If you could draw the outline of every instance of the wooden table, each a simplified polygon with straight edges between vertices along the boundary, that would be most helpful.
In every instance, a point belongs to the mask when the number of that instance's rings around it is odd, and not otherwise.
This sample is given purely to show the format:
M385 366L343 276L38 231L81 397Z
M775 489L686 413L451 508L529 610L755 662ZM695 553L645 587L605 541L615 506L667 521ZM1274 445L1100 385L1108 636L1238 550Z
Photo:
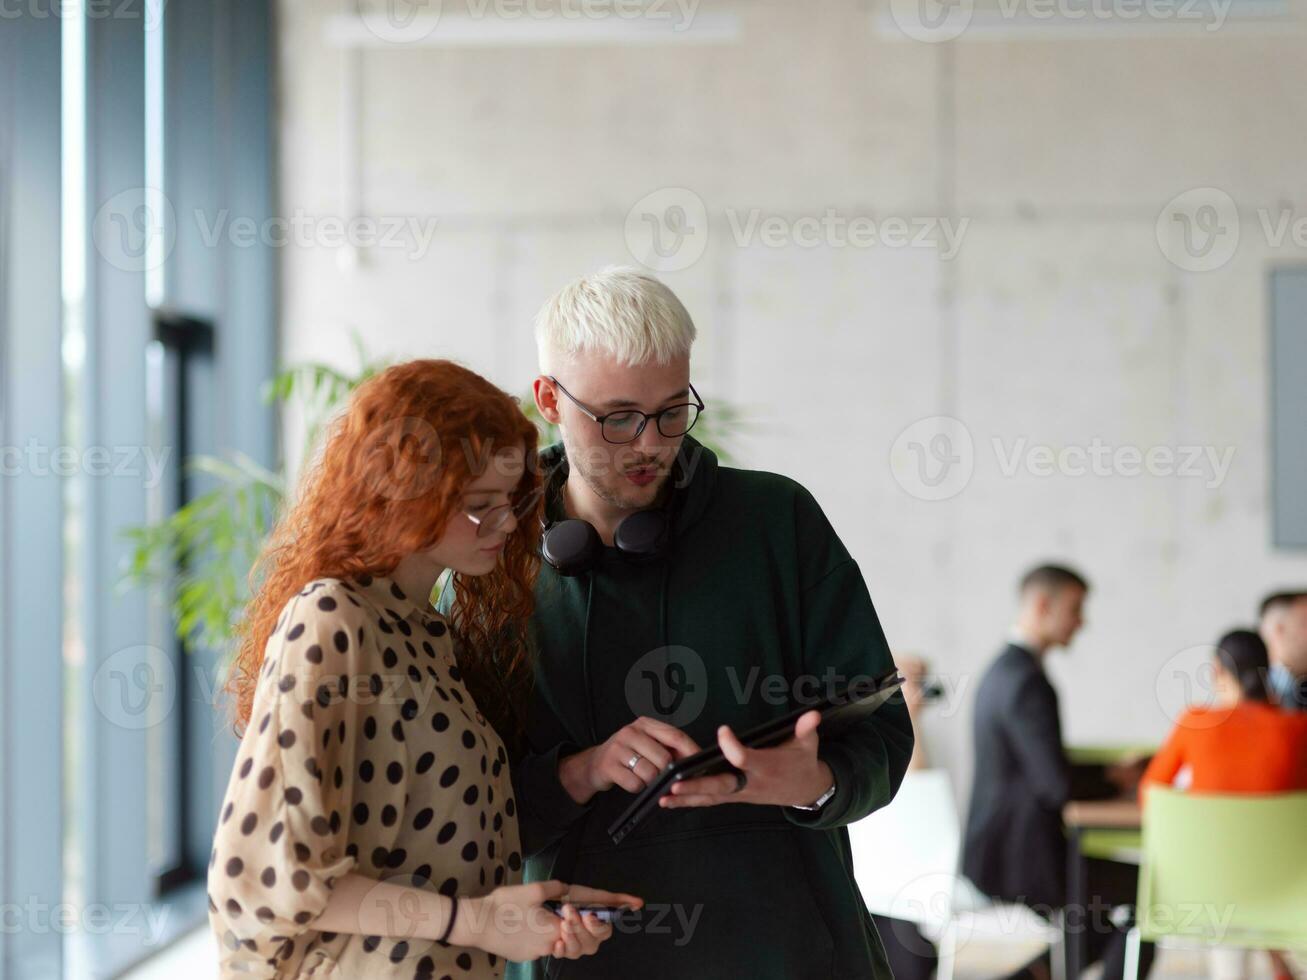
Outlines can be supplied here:
M1063 817L1068 839L1068 886L1067 909L1086 909L1088 904L1088 859L1095 858L1139 864L1141 807L1135 798L1090 801L1071 801L1064 807ZM1084 931L1064 932L1068 980L1078 980L1084 965Z
M1141 828L1141 807L1134 797L1117 799L1082 801L1072 801L1066 804L1063 811L1063 819L1068 828L1075 826L1086 828L1115 829L1131 829L1137 831Z

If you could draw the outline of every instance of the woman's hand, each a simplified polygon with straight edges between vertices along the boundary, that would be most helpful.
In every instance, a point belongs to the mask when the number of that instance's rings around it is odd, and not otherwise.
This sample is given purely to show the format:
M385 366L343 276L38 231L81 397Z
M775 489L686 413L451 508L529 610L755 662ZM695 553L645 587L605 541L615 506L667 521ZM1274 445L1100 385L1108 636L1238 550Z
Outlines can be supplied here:
M575 904L593 904L640 908L642 900L634 896L577 886L568 886L558 880L531 884L499 887L485 896L460 899L458 917L449 941L456 945L477 947L517 962L529 961L544 956L573 959L593 954L612 933L612 927L591 914L579 915ZM564 901L562 918L547 908L543 903L551 899Z
M605 742L563 759L559 765L559 777L563 786L577 803L585 803L597 792L602 792L616 785L632 793L638 793L649 783L674 759L684 758L699 752L699 747L690 737L677 728L650 717L640 717L618 731Z

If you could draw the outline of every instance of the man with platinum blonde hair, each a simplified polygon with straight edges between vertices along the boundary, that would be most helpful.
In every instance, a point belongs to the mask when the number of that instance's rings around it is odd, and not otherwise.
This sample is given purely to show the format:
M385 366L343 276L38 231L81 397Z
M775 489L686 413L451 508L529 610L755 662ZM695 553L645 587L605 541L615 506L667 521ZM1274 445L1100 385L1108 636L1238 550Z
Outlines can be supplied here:
M567 285L544 304L534 321L541 373L552 373L556 361L572 357L588 349L604 351L622 364L639 365L648 362L663 364L680 357L688 358L697 333L688 311L667 286L649 274L627 267L611 266Z
M689 377L696 329L686 308L664 284L639 269L610 267L566 285L542 306L535 325L541 365L533 392L541 416L560 427L562 442L541 451L546 480L546 524L532 629L536 660L526 746L512 764L528 881L556 877L639 895L647 902L589 962L514 964L509 976L587 978L748 977L752 980L823 980L890 976L883 947L854 879L846 825L891 802L914 747L911 723L901 695L831 738L819 737L819 712L804 713L789 740L771 748L746 748L735 735L852 682L886 676L895 666L860 570L809 492L787 476L720 465L716 455L688 433L707 406ZM668 764L719 743L734 773L683 780L617 845L608 829Z

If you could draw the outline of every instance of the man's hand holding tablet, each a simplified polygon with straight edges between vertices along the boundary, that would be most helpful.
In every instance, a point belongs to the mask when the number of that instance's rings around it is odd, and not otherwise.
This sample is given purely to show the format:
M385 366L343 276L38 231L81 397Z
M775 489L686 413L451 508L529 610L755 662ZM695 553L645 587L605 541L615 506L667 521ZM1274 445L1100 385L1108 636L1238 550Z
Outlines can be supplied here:
M654 781L646 785L608 831L614 843L619 843L654 809L716 805L730 802L788 806L813 812L820 810L837 792L835 773L818 755L818 726L825 720L828 733L838 735L867 717L898 692L904 680L893 670L879 678L859 677L840 690L829 691L825 697L736 735L727 725L718 728L718 745L692 756L673 760Z
M727 725L718 728L718 742L726 759L741 775L730 773L702 776L672 783L669 794L660 797L659 805L664 808L700 807L729 803L746 803L809 806L833 785L834 777L828 765L817 757L821 712L812 709L795 722L793 737L777 746L769 748L751 748L743 744Z
M605 742L562 759L559 764L559 780L576 803L585 804L596 793L618 786L631 793L638 793L657 778L670 763L696 754L701 750L693 739L677 728L651 717L640 717L619 730Z
M785 805L806 805L817 799L834 781L829 767L817 758L819 712L814 710L800 718L789 741L771 748L753 749L742 744L728 726L718 728L718 742L727 760L744 775L743 782L732 774L705 776L673 784L671 793L662 797L659 804L665 807L709 806L728 802L773 803ZM639 793L671 763L697 754L701 748L683 731L651 717L639 717L601 744L563 759L559 765L560 782L577 803L586 803L594 794L618 786L631 793Z

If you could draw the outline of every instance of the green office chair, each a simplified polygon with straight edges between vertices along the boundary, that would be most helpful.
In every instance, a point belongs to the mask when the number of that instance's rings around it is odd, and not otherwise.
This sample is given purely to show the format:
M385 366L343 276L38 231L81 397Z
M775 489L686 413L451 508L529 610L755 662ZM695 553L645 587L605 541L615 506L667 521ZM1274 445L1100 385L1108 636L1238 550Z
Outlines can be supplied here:
M1140 941L1176 940L1249 949L1307 949L1307 793L1222 795L1192 794L1156 787L1148 789L1143 824L1142 853L1135 926L1128 935L1124 975L1127 980L1137 980Z

